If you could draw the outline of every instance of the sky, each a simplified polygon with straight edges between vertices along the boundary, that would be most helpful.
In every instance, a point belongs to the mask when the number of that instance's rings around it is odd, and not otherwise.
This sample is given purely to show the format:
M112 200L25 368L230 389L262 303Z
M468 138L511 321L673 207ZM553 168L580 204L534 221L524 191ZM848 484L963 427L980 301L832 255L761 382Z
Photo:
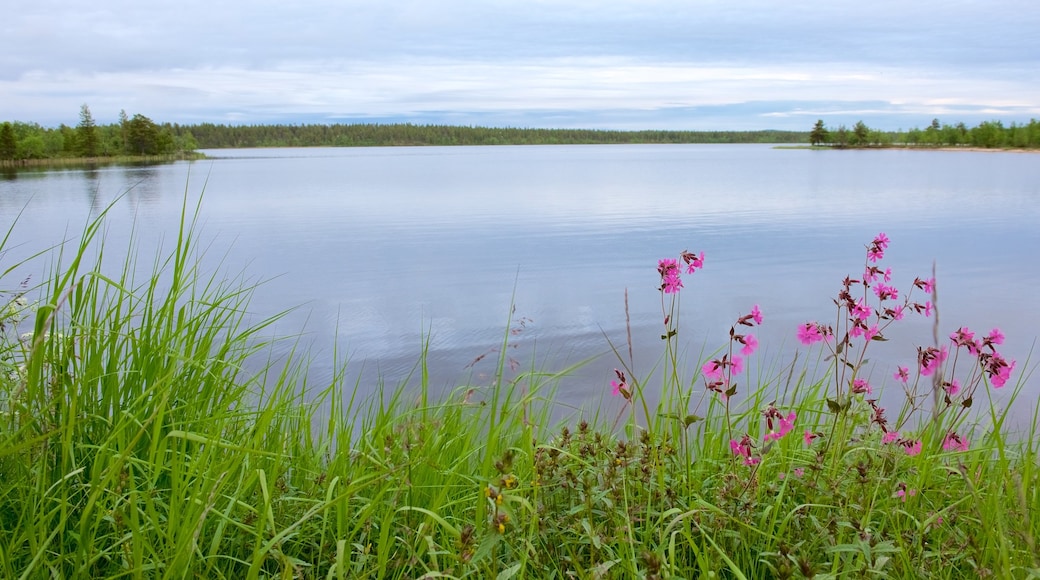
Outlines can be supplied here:
M0 23L0 120L76 125L84 103L99 124L116 122L120 109L161 122L225 124L399 122L515 127L708 130L809 129L818 118L831 127L863 121L872 128L892 130L927 126L933 119L972 126L987 120L1022 123L1040 117L1040 7L1035 0L727 0L669 1L647 0L96 0L34 0L5 11Z

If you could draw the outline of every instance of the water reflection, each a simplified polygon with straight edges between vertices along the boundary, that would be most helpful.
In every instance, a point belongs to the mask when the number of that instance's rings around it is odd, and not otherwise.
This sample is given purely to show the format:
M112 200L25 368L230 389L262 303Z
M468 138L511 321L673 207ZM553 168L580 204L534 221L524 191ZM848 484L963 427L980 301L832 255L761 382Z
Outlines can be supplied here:
M1040 246L1039 165L1032 156L958 153L785 151L755 146L559 147L330 149L221 151L222 159L189 164L53 172L0 183L0 212L31 203L17 238L27 246L61 238L123 194L110 213L108 251L120 246L134 226L146 257L176 230L183 192L207 191L202 205L204 269L268 280L257 289L251 307L258 318L303 304L273 327L280 334L304 334L315 346L314 380L331 380L333 344L348 355L366 385L404 381L428 339L433 383L445 389L469 381L483 381L493 356L469 367L474 358L499 344L510 322L521 315L534 321L518 339L515 359L550 370L593 356L602 357L561 387L561 399L576 406L599 398L614 366L607 341L625 343L625 292L628 288L637 366L648 373L659 355L660 314L656 260L686 249L707 252L708 263L683 290L685 348L692 359L719 346L734 318L758 303L768 319L760 332L766 366L791 358L794 329L801 322L833 316L831 301L843 276L862 272L864 244L882 230L894 240L887 261L902 288L938 261L944 321L983 330L999 325L1024 361L1040 318L1031 293L1040 280L1032 255ZM907 321L905 332L883 348L879 365L904 364L915 343L931 336L927 321Z

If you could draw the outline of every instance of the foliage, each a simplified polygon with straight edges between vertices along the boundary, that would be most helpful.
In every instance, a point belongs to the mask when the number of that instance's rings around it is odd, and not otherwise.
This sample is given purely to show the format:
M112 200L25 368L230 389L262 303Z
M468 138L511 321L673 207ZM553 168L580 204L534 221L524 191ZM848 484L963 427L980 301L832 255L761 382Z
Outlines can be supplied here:
M889 240L881 234L868 246L862 278L842 281L835 325L807 322L796 333L807 349L824 348L818 363L793 361L769 372L751 372L758 344L752 331L769 320L756 306L736 318L720 350L691 367L678 344L692 326L680 323L682 289L705 263L704 253L685 252L659 262L663 354L654 371L643 375L619 352L613 390L623 408L616 422L594 411L558 427L548 425L556 381L571 370L512 369L505 356L512 331L505 331L489 384L463 385L442 401L429 401L424 358L416 366L416 381L362 402L340 375L317 389L307 383L303 356L263 359L271 345L261 337L270 320L248 325L249 287L198 271L195 211L185 203L181 231L172 248L142 269L132 251L115 274L106 267L102 217L86 225L78 247L60 247L43 285L16 284L0 301L0 577L411 578L686 578L1035 577L1040 571L1036 541L1040 533L1036 429L1018 440L1006 436L1006 412L995 404L970 406L997 388L1022 389L1025 373L1011 386L1015 362L996 363L999 330L978 338L962 327L952 335L946 359L939 344L919 351L919 369L896 372L908 402L891 416L872 397L866 354L903 315L930 316L935 280L918 278L901 295L880 263ZM246 371L258 358L268 361L257 374ZM660 379L658 404L646 395ZM967 413L982 406L977 422Z
M97 128L88 106L85 104L81 106L80 121L76 133L76 140L78 143L79 154L84 157L93 157L97 156L99 150L98 135Z
M985 121L970 130L963 122L952 125L940 124L937 118L924 130L914 128L907 131L886 132L869 128L862 121L858 121L850 132L843 124L833 131L826 129L822 120L818 120L810 134L811 144L828 144L838 148L890 146L896 144L918 147L960 147L1033 149L1040 148L1040 121L1033 119L1027 124L1019 125L1013 123L1006 127L999 121Z
M806 133L789 131L665 131L661 130L625 131L575 129L534 129L400 124L224 125L205 124L181 126L180 130L191 133L201 148L260 147L351 146L467 145L591 144L672 143L800 143L806 140Z
M129 120L123 111L119 124L97 125L88 106L84 104L80 111L80 123L74 128L63 124L56 128L47 128L35 123L7 122L0 125L0 161L13 161L51 159L92 159L128 156L165 156L194 151L198 147L190 133L170 124L157 124L144 115L136 114Z

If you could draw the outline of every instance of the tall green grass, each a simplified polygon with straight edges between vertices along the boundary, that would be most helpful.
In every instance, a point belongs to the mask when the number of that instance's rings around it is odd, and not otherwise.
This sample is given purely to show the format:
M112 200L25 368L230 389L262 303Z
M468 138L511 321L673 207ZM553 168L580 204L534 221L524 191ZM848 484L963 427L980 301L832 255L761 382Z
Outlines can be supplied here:
M424 352L410 384L390 386L363 400L340 372L329 384L307 385L305 352L255 368L272 344L265 337L272 319L249 323L249 285L199 270L196 221L200 207L185 204L179 236L170 249L143 266L133 248L119 268L110 268L101 232L104 215L86 226L78 244L58 250L42 286L12 290L0 297L0 576L7 578L563 578L1040 577L1036 429L1017 439L1004 435L1008 409L976 402L969 451L942 451L942 439L951 424L908 413L904 426L921 439L924 451L912 457L899 445L883 445L864 397L835 398L833 364L807 356L743 378L742 394L724 401L700 383L700 364L681 355L676 336L666 331L661 362L650 374L626 367L622 423L596 413L551 426L555 386L573 370L510 369L503 348L490 384L461 386L443 400L430 400ZM769 443L762 441L762 412L770 406L797 413L796 432ZM733 452L731 442L746 433L755 442L756 464ZM1028 375L1021 370L1011 398L1014 405ZM823 435L806 446L801 431Z

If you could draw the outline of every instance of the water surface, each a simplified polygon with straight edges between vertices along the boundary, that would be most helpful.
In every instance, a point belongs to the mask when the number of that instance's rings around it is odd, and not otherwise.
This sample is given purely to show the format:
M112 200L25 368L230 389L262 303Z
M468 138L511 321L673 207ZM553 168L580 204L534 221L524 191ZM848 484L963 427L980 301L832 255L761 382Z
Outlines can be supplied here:
M88 219L116 199L107 222L108 253L124 245L133 229L141 249L170 244L185 191L194 199L204 190L201 215L206 267L264 281L251 304L257 317L298 306L273 329L280 334L302 334L314 357L311 378L317 385L333 376L333 345L350 358L349 371L367 390L380 379L390 386L406 379L427 341L433 389L441 392L461 383L486 383L506 328L524 322L510 355L527 368L555 369L596 356L600 357L560 385L561 401L590 408L599 402L617 365L607 341L624 344L626 288L639 372L650 373L660 353L661 304L656 262L686 249L706 252L706 268L688 278L682 296L683 341L693 358L724 343L730 324L757 303L765 314L759 364L773 370L795 351L794 332L800 321L834 319L832 300L843 277L862 273L865 245L881 230L893 240L885 261L901 291L937 266L943 336L963 325L982 331L999 326L1007 336L1006 352L1024 369L1040 317L1033 297L1040 281L1035 255L1040 246L1040 156L965 152L780 150L758 145L645 145L641 146L570 146L213 150L211 160L152 166L18 173L0 182L0 213L5 227L21 211L7 261L74 236ZM913 361L914 345L930 342L930 321L908 319L893 341L877 348L875 383L891 376L892 366ZM1 286L11 289L18 281L9 276ZM1039 391L1030 384L1030 404Z

